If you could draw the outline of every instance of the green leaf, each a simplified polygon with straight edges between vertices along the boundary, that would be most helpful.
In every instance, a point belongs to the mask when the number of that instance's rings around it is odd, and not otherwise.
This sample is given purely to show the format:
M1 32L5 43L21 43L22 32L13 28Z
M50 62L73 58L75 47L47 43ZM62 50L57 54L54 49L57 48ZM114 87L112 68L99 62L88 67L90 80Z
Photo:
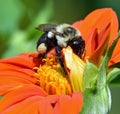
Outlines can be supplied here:
M107 78L107 82L109 83L115 79L115 78L119 77L120 78L120 68L115 68L113 69L108 73ZM120 84L120 79L119 81Z
M89 88L94 89L96 82L97 78L98 68L93 64L88 61L87 60L85 67L84 74L83 78L84 76L83 82L84 80L83 84L84 82L84 89Z
M86 89L83 94L84 94L84 102L82 110L80 113L81 114L108 114L106 113L110 110L111 106L111 96L110 91L108 87L109 86L105 86L105 87L100 90L100 89L98 90Z

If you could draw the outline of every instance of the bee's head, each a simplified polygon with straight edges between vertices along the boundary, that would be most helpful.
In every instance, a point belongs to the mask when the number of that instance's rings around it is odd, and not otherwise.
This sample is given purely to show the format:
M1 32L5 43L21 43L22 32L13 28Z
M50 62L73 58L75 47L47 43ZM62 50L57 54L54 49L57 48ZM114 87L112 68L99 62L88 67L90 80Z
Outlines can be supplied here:
M58 25L56 28L56 33L60 33L55 35L57 36L56 37L58 45L62 47L66 47L68 42L74 39L76 39L80 37L81 37L81 33L75 28L68 24L60 24L62 25Z

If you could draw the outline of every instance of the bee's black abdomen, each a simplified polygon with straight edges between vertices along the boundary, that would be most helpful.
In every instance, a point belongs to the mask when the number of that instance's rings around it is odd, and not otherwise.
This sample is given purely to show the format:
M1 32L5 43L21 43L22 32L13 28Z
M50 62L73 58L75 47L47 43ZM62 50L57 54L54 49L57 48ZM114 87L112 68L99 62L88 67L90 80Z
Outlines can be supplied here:
M68 42L68 45L73 49L74 53L80 56L83 54L85 47L85 42L81 37L76 39L75 39Z

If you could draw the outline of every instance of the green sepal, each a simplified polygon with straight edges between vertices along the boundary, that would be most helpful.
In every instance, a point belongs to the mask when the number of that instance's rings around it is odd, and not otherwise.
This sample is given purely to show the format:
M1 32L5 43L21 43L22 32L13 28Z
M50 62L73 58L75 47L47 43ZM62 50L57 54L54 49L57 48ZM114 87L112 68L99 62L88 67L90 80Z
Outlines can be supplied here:
M110 91L107 85L102 89L97 89L99 90L95 89L96 90L90 89L86 89L83 94L84 96L84 104L81 112L79 113L82 114L108 114L106 113L110 110L111 106L111 96Z
M97 76L98 72L98 68L93 64L91 62L87 61L85 67L84 74L83 78L84 76L83 83L84 87L83 85L84 91L86 88L93 89L94 89L96 84Z
M113 78L117 77L117 76L107 73L108 67L108 63L112 55L114 49L118 41L120 36L120 31L118 35L118 36L114 41L107 51L100 64L98 68L93 64L89 62L87 62L85 67L84 74L84 89L83 94L84 98L84 102L82 110L80 114L105 114L110 110L111 106L111 96L110 91L108 87L108 83L107 82ZM115 71L110 73L118 72L117 73L119 76L118 69ZM106 77L109 76L108 78ZM111 75L113 76L110 76Z
M108 86L106 82L106 73L107 69L105 65L107 62L104 60L100 65L100 67L98 68L93 64L89 62L86 63L84 75L84 90L83 94L84 98L84 102L82 110L83 111L79 114L105 114L110 110L111 106L111 96Z

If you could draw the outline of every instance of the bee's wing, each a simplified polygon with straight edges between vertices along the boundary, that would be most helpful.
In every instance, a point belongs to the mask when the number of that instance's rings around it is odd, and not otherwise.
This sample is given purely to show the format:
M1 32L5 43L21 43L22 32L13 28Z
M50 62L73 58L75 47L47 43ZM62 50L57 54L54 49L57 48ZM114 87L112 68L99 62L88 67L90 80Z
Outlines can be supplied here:
M57 25L51 24L42 24L37 27L36 28L37 30L41 30L45 32L47 32L55 28L56 28Z

